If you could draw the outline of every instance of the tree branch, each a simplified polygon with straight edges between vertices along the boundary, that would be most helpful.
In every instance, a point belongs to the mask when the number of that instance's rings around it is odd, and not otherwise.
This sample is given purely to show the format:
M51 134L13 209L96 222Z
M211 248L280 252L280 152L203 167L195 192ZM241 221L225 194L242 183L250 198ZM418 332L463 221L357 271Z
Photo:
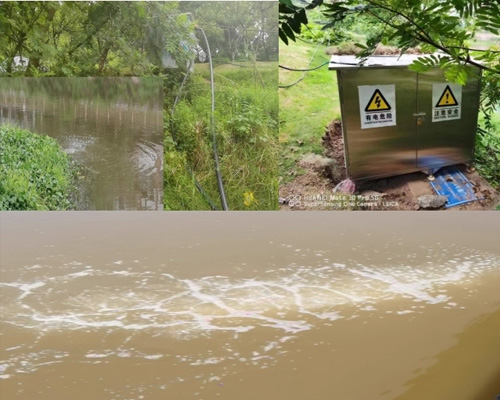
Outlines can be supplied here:
M438 49L459 61L475 66L481 69L486 70L500 75L500 71L483 65L472 60L468 57L456 56L452 55L449 49L454 47L447 47L441 45L436 42L426 34L425 36L418 32L409 32L412 37L422 42L429 44L434 47ZM398 29L399 27L387 21L371 10L368 10L371 14L381 21L394 28L394 29Z
M500 51L496 51L487 49L481 49L471 48L456 46L448 46L448 48L459 49L471 51L483 52L487 52L500 54Z
M407 20L408 22L414 26L419 30L424 33L426 37L430 40L432 40L432 39L423 28L409 17L396 9L396 10L393 9L384 5L382 5L371 0L365 0L368 2L367 3L371 4L376 7L381 8L385 10L400 16Z

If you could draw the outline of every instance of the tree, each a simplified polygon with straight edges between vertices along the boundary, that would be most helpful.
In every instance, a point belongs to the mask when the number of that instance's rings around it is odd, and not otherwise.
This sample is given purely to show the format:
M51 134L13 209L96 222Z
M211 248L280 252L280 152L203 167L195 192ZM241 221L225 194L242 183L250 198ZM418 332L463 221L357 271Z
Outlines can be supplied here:
M184 51L179 44L182 40L189 43L192 38L193 28L179 10L177 2L109 2L105 1L59 2L0 2L0 71L7 75L44 76L86 76L159 74L162 70L162 55L168 51L181 61L187 59L189 51ZM30 59L26 70L13 70L15 57Z
M0 5L0 35L3 39L0 42L0 53L2 56L0 61L5 61L5 69L8 74L11 74L13 70L14 57L25 55L32 52L29 43L32 36L39 36L40 32L46 30L54 16L54 4L42 2L27 3L21 2L2 2ZM37 55L34 51L35 63L39 62L38 61Z
M259 27L260 29L257 38L255 47L257 48L256 53L261 55L261 59L265 61L276 60L279 53L278 44L278 29L276 29L276 22L278 15L278 6L273 2L256 2L254 7L256 7L255 12L257 18L260 18Z
M260 56L260 60L268 60L273 57L277 57L278 43L276 24L277 14L277 8L274 3L259 1L249 2L181 2L179 6L182 11L192 12L196 23L204 29L214 55L227 57L234 62L238 57L251 59Z
M381 22L379 32L372 32L366 44L357 44L362 50L359 55L361 59L372 54L378 44L390 40L395 40L403 53L410 48L420 44L429 53L439 51L443 53L443 57L423 57L413 64L412 68L417 71L424 71L437 64L444 70L448 80L463 84L466 82L469 72L466 65L472 65L491 72L500 74L499 52L492 49L475 49L468 45L479 29L498 35L500 30L500 4L494 0L342 0L327 4L320 0L314 0L310 3L305 0L280 0L280 38L286 43L295 39L295 34L300 34L302 25L307 24L306 10L322 6L322 13L330 20L323 29L334 28L349 15L368 16Z

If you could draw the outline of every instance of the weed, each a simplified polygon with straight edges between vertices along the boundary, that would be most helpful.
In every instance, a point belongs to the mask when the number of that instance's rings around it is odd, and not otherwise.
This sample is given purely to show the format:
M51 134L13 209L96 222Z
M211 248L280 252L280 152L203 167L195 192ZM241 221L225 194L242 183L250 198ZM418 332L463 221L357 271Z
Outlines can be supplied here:
M494 187L498 190L500 190L500 114L497 110L493 115L487 127L486 128L484 116L481 112L479 119L479 124L483 129L477 133L475 152L475 165L477 168L479 173Z
M70 194L73 173L68 158L54 139L44 136L38 135L16 127L1 124L0 129L0 210L58 210L67 209L71 206L68 198Z
M278 209L277 180L277 146L279 105L276 91L277 79L277 63L239 63L245 67L228 64L219 65L214 69L215 83L215 133L220 162L220 168L229 208L233 210L254 209L267 210ZM164 196L165 210L199 210L220 207L220 200L215 177L211 128L211 96L208 65L196 64L195 72L189 79L182 98L176 106L172 128L170 113L177 86L174 79L167 78L171 88L168 92L166 106L164 151L165 169Z

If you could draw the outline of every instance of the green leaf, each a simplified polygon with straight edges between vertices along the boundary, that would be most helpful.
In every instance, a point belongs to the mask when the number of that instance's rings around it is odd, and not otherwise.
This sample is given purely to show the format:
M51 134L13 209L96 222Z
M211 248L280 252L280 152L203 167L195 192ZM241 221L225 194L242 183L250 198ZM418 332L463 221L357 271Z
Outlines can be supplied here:
M304 8L311 5L311 3L306 0L291 0L293 5L296 7L300 8Z
M298 20L303 24L306 25L308 24L308 20L307 18L306 11L303 9L299 11L297 15Z
M286 23L282 23L282 27L281 25L283 31L291 40L296 41L295 36L292 30L288 24Z
M296 10L293 9L284 4L279 3L279 13L284 14L295 14Z
M424 65L420 62L416 60L414 62L407 67L412 71L420 73L425 71L425 65Z
M294 16L294 17L288 20L288 23L289 25L295 33L300 34L301 32L301 24L297 17L297 15Z
M288 45L288 40L287 36L284 31L280 28L279 31L279 36L282 41L287 45Z

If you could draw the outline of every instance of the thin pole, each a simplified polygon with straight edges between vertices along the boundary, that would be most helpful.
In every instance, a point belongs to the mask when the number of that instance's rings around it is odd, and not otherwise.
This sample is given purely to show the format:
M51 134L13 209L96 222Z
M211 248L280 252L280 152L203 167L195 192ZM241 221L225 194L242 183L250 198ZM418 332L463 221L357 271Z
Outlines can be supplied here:
M205 33L202 28L197 27L196 29L202 32L207 49L209 62L210 75L211 87L211 128L213 149L215 164L215 169L218 187L221 199L222 207L223 210L228 210L228 207L225 193L221 175L219 165L219 160L216 142L215 127L215 93L212 61L210 47Z

